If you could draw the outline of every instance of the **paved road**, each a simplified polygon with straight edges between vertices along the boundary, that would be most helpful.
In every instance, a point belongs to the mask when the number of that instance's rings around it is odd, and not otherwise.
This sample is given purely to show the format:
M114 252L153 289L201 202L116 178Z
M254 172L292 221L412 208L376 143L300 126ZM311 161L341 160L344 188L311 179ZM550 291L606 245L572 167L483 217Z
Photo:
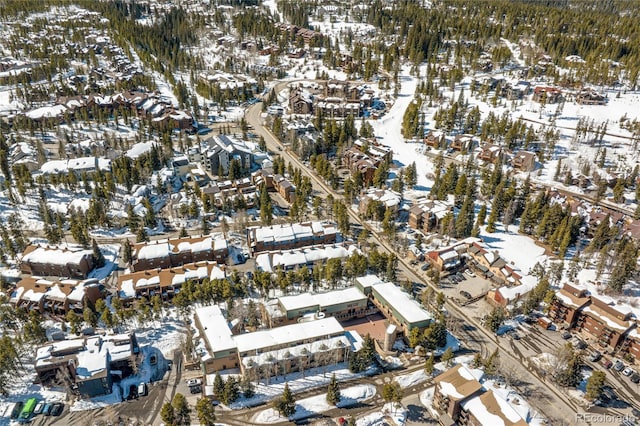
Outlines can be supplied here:
M577 412L578 408L567 401L566 395L562 395L555 389L543 382L525 367L518 358L511 353L511 348L499 342L494 342L493 336L476 321L466 315L457 305L447 302L446 307L451 314L461 319L466 323L476 327L471 338L487 340L487 350L493 351L497 345L501 347L501 360L511 362L525 380L538 390L538 394L546 398L530 401L535 407L549 417L571 424ZM313 187L326 194L332 194L335 199L343 199L341 195L332 190L328 185L313 173L295 156L290 153L286 148L268 129L263 126L261 115L261 104L255 104L247 110L246 119L249 124L253 126L255 133L263 136L268 148L272 151L282 155L284 159L300 169L302 173L310 177ZM404 258L399 257L398 268L400 272L413 281L425 282L435 290L440 291L431 281L422 276L408 264ZM349 216L355 223L359 223L370 231L372 237L379 247L389 252L395 252L390 246L387 241L380 237L377 231L360 219L357 213L348 208ZM285 82L276 86L276 91L283 87Z

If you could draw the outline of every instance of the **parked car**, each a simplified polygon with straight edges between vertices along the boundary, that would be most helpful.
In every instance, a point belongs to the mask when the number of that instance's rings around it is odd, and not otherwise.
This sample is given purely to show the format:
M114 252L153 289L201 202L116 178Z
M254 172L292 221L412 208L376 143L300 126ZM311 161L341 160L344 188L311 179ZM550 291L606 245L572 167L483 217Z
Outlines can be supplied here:
M631 367L626 367L622 372L623 375L626 376L630 376L636 373Z
M424 271L428 270L429 266L430 266L429 263L427 263L421 267L421 270Z
M575 344L576 349L581 350L586 349L588 345L583 340L577 339L577 340Z
M62 413L64 409L64 404L59 402L55 403L54 403L52 408L51 411L51 415L54 416L60 416Z
M472 299L472 295L469 292L462 290L461 289L460 294L467 299Z
M10 419L17 419L23 409L24 403L23 401L19 401L17 402L16 402L12 410L10 415Z
M137 392L138 390L138 396L146 396L147 394L147 387L146 383L142 382L138 385L138 387Z
M572 336L570 332L566 331L561 334L562 339L567 340L571 338Z
M616 371L622 371L624 368L624 364L622 361L618 360L616 360L612 368Z
M630 378L631 381L636 384L640 383L640 375L638 373L634 373Z
M603 359L601 362L601 365L607 369L610 369L612 367L613 363L612 361L607 359Z
M202 380L197 378L193 378L195 379L188 379L186 382L189 387L195 386L199 386L202 384Z
M35 406L33 414L36 415L37 415L41 414L44 408L45 404L45 402L43 401L41 401Z
M510 335L513 340L520 340L520 336L517 332L516 333L514 329L510 334Z
M463 272L470 277L476 277L476 274L469 269L467 269Z
M53 403L46 403L43 409L42 414L45 416L50 416L53 407Z
M591 362L595 362L599 360L602 356L602 354L598 351L593 351L588 358Z
M195 385L197 386L190 386L190 393L193 394L198 394L202 392L202 389L200 385Z
M458 279L460 282L466 280L466 278L462 274L458 272L458 273L455 274L455 275Z

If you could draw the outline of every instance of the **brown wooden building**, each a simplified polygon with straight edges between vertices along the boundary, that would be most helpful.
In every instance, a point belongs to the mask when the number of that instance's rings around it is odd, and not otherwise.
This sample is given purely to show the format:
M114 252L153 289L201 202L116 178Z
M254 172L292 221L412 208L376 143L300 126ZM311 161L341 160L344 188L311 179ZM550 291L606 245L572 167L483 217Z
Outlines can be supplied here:
M198 237L190 237L160 240L134 244L132 250L132 255L131 270L135 272L158 268L163 269L174 267L196 262L207 261L215 261L219 263L225 263L229 253L227 243L225 239L221 237L217 238L210 236L202 236Z
M435 409L440 413L439 424L445 426L451 426L458 423L462 410L462 403L482 393L483 389L481 384L464 365L457 365L434 378L435 386L434 395L432 404Z
M92 250L87 250L80 248L74 248L51 246L29 245L24 250L20 263L20 269L25 274L41 276L47 276L70 277L74 278L85 279L94 267L94 262Z

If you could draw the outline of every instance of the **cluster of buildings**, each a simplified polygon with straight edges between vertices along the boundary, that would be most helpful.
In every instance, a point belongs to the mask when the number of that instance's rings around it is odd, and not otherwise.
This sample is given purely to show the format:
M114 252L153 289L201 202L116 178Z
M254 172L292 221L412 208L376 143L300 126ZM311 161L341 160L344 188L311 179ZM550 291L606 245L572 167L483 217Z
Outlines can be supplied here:
M255 207L258 196L257 186L253 184L251 178L242 178L240 179L210 182L207 186L202 188L202 193L208 196L212 204L219 208L223 207L226 202L232 202L241 197L248 208Z
M439 415L438 421L441 426L451 426L458 425L462 426L489 425L526 426L531 415L527 406L517 405L515 401L510 401L497 393L492 389L486 389L480 382L481 376L476 371L472 371L463 365L457 365L434 378L435 387L432 405Z
M129 334L105 335L97 335L73 339L50 342L36 349L35 368L37 377L36 382L46 387L65 385L69 387L72 393L83 398L89 398L112 393L113 376L124 378L133 374L133 365L139 362L142 355L134 333Z
M295 201L296 191L295 185L287 178L279 174L274 174L264 168L252 174L252 180L255 186L260 187L263 185L267 191L276 191L287 203L291 204Z
M498 160L503 159L515 170L529 172L535 170L536 164L537 154L534 152L522 150L512 152L499 145L488 142L483 142L479 143L472 135L462 134L456 135L453 139L447 138L443 132L439 131L430 131L423 139L424 144L435 149L447 149L451 152L469 152L479 145L477 152L477 158L487 163L495 164Z
M377 204L379 206L392 211L394 216L396 215L402 202L402 198L401 194L395 191L388 189L367 188L363 189L359 197L358 211L361 215L365 215L371 203Z
M581 334L595 346L599 346L609 353L630 357L636 360L640 360L640 333L638 329L638 319L637 314L631 306L617 303L605 296L597 296L589 294L586 288L579 285L564 284L561 290L556 292L556 296L549 310L549 317L557 324L565 328Z
M406 336L414 327L423 331L433 319L432 315L422 309L420 305L393 283L381 281L377 276L370 275L356 278L354 287L315 294L307 293L282 297L262 307L264 321L270 328L247 333L236 334L237 330L217 305L196 309L195 323L206 352L201 361L205 375L232 368L238 368L250 377L268 377L344 361L352 351L357 351L361 346L362 340L358 332L344 325L349 321L382 312L388 324L383 342L377 342L383 350L390 350L397 337Z
M305 114L321 115L328 118L345 118L350 115L354 117L362 116L365 110L374 106L375 92L373 89L366 86L356 86L347 81L330 80L321 84L319 88L311 89L300 84L292 88L289 97L289 107L292 114Z
M63 318L70 310L81 314L87 304L92 305L99 299L103 299L106 295L105 287L95 279L80 280L70 279L47 279L37 276L27 276L20 279L10 294L9 303L18 308L22 308L28 311L34 310Z
M202 261L213 261L224 263L229 254L228 244L225 238L221 236L215 237L210 235L206 236L194 236L179 238L158 240L133 244L130 269L135 272L153 269L165 269Z
M358 139L354 143L350 148L344 151L342 159L342 164L349 169L352 174L357 172L361 174L365 186L370 186L373 181L374 176L377 169L381 164L391 162L393 154L391 148L376 142L378 141L367 139L368 140Z
M37 108L26 112L25 116L33 120L55 119L64 120L71 119L75 116L86 113L90 117L99 111L110 116L116 109L127 108L134 114L142 119L149 119L154 126L184 129L193 129L193 118L190 113L178 109L169 101L157 94L138 91L128 91L106 96L96 94L86 95L64 96L58 98L55 105Z
M169 300L180 291L181 287L188 281L198 284L205 280L225 279L227 275L224 265L220 265L216 262L208 261L201 261L163 269L150 269L118 275L118 295L124 304L128 304L137 299L145 298L149 299L157 294L163 300Z
M343 259L360 252L356 245L342 242L328 245L306 246L301 248L288 250L278 250L262 252L255 257L256 267L260 270L268 272L275 272L278 270L290 271L306 267L311 270L318 265L323 265L330 259Z
M242 141L232 136L222 134L213 136L187 151L188 163L199 163L204 170L215 176L219 176L221 172L225 175L228 174L231 161L234 159L238 161L243 171L250 171L254 157L252 148Z
M301 37L304 40L305 44L310 44L313 40L322 36L321 34L315 31L302 27L285 23L275 23L277 28L284 33L288 33L293 38Z
M434 232L438 230L442 219L446 216L454 214L455 210L453 203L445 200L431 200L426 198L422 198L417 200L409 210L408 226L414 229L426 233Z
M94 262L93 251L87 249L58 246L40 245L31 244L24 249L19 265L21 272L25 274L40 276L52 276L67 277L81 279L86 279L91 271L94 269Z
M285 250L289 250L301 248L307 246L333 244L337 242L338 232L334 224L317 221L307 222L288 224L277 224L269 226L257 226L247 228L247 243L251 254L259 253L264 251Z

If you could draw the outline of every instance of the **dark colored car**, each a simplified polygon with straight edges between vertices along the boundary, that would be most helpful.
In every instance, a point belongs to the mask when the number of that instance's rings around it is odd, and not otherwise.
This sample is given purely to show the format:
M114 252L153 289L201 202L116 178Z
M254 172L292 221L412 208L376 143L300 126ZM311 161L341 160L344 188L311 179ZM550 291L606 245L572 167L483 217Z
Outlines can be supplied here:
M421 268L422 271L426 271L429 267L430 266L427 262L427 264L423 265Z
M640 383L640 374L636 374L638 373L634 374L630 377L630 379L631 381L636 384Z
M461 289L460 294L467 299L471 299L472 297L472 296L469 292L462 290Z
M62 413L64 409L64 404L59 402L55 403L54 403L52 408L51 411L51 415L54 416L60 416Z
M570 332L566 331L561 334L562 339L567 340L571 338L572 336Z
M576 343L575 347L580 350L586 349L587 348L587 344L583 341L582 340L578 340Z
M13 419L17 419L23 409L24 403L23 401L20 401L16 402L14 407L10 415L10 418Z

